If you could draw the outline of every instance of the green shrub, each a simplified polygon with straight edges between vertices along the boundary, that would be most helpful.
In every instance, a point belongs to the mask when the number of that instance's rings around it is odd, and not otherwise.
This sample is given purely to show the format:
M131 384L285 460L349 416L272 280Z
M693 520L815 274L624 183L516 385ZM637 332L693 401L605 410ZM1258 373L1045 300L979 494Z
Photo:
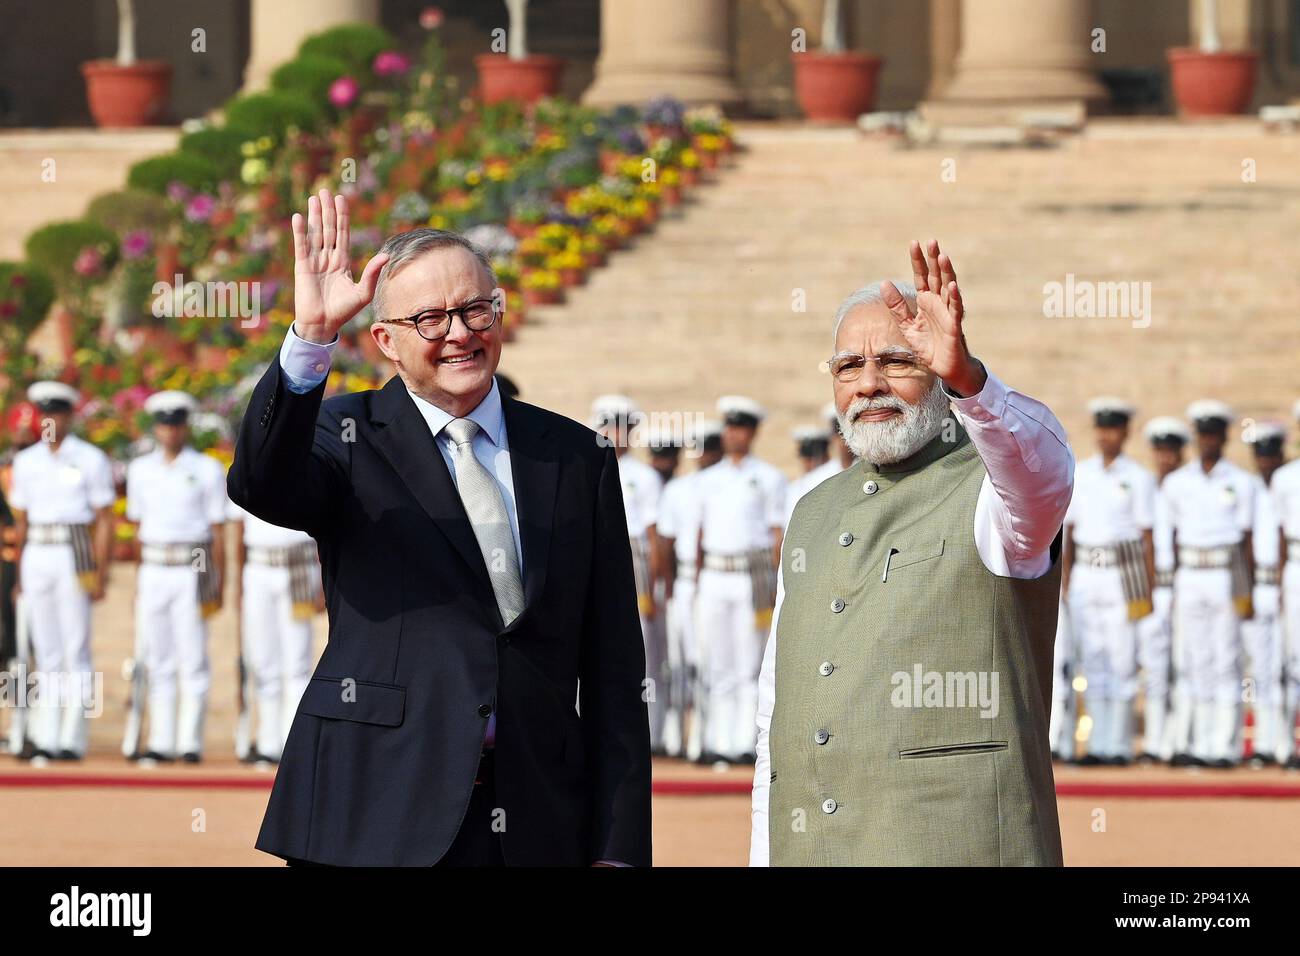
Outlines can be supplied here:
M323 109L300 92L282 91L270 91L240 96L230 101L224 108L226 125L247 131L251 138L269 136L278 143L283 141L286 130L291 127L307 130L314 129L322 118Z
M111 230L119 236L137 230L162 231L172 220L172 213L166 200L156 193L139 189L128 189L104 194L91 201L85 214L86 219Z
M179 152L148 158L137 163L129 169L127 180L130 187L164 195L170 182L178 181L196 191L214 191L221 178L218 168L215 163L205 157L186 152Z
M295 59L284 63L271 74L271 85L274 90L300 93L316 104L326 104L330 85L349 72L349 65L343 60L333 56L317 55L301 55Z
M208 127L182 135L178 148L184 154L200 156L210 161L217 168L220 179L234 181L238 180L243 157L241 150L244 143L256 137L243 129L227 125L223 127Z
M398 46L393 36L378 26L366 24L343 24L306 38L298 49L299 56L321 56L337 58L346 64L349 71L355 71L359 78L371 76L371 64L379 53Z
M118 242L114 232L102 225L86 220L65 220L47 224L31 233L25 243L26 258L33 265L47 273L59 290L82 288L88 281L74 271L74 265L81 252L88 247L96 247L102 256L104 272L111 269L117 258Z
M10 347L23 342L41 324L55 297L53 282L44 271L28 263L7 261L0 263L0 340Z

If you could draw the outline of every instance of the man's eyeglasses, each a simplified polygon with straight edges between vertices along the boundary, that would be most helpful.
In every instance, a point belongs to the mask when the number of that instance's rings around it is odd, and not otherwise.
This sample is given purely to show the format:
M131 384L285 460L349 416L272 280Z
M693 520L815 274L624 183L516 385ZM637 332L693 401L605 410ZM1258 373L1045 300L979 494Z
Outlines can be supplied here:
M409 317L396 319L381 319L377 321L392 324L411 323L422 338L429 341L439 340L449 333L453 317L458 315L471 331L485 331L495 323L501 311L495 298L480 298L453 309L430 309Z
M856 381L868 363L875 364L882 375L888 378L901 378L910 376L925 370L925 366L911 353L903 352L889 352L876 356L866 356L860 353L842 352L834 356L827 362L826 367L838 382L849 383Z

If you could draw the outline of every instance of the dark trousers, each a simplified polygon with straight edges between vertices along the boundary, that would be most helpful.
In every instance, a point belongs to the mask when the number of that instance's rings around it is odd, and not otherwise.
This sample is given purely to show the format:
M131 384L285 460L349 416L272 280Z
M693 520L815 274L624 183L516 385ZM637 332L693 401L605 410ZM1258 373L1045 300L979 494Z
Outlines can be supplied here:
M505 865L502 850L500 829L506 825L503 814L493 815L497 808L493 753L489 750L483 754L468 808L456 837L451 846L436 865L446 867L501 867ZM295 858L286 858L286 866L323 866L328 865Z

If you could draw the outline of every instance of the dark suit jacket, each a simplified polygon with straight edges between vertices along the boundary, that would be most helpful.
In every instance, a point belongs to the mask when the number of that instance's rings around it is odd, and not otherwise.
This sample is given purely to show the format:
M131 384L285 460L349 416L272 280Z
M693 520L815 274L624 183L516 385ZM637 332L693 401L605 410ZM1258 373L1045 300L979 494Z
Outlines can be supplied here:
M329 617L329 642L297 709L256 846L272 854L328 864L432 866L452 844L468 805L491 708L497 713L495 764L505 861L517 865L587 865L602 858L642 866L651 864L649 718L641 690L646 669L616 456L586 427L552 412L502 397L523 549L526 610L505 629L483 559L445 461L403 382L395 376L384 388L322 400L323 386L301 396L288 390L277 360L257 384L241 427L228 483L230 498L265 521L309 532L318 541Z

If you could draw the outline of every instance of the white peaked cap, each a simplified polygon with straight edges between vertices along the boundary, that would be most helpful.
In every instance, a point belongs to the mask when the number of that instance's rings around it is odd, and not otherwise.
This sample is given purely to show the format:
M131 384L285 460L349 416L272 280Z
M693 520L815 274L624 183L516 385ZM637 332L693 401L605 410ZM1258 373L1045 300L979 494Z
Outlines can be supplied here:
M1132 417L1136 411L1133 405L1121 398L1110 396L1095 397L1087 403L1087 411L1093 415L1108 413L1123 415L1127 417Z
M823 426L804 424L793 429L791 434L794 441L798 443L814 440L829 440L830 434L827 429Z
M594 427L599 427L614 418L629 418L638 413L639 409L634 401L629 396L618 394L608 394L597 397L591 404L591 420Z
M1148 441L1171 437L1180 439L1185 442L1190 441L1191 436L1190 431L1184 421L1174 416L1160 416L1149 420L1144 429L1144 434Z
M1286 429L1282 424L1272 421L1256 422L1253 428L1253 440L1246 443L1253 444L1279 439L1286 439Z
M762 406L752 399L738 395L727 395L719 398L716 404L716 412L725 417L731 414L741 414L750 416L760 421L765 418L765 412Z
M144 411L152 415L173 413L183 411L190 414L197 409L198 403L190 394L180 391L170 390L155 393L147 398L144 404Z
M1186 408L1186 416L1193 421L1215 418L1220 419L1227 423L1231 423L1234 419L1234 413L1230 406L1221 401L1213 399L1202 399L1193 402Z
M27 397L29 401L38 404L55 401L65 401L75 406L81 397L75 388L62 382L47 380L33 383L27 390Z

